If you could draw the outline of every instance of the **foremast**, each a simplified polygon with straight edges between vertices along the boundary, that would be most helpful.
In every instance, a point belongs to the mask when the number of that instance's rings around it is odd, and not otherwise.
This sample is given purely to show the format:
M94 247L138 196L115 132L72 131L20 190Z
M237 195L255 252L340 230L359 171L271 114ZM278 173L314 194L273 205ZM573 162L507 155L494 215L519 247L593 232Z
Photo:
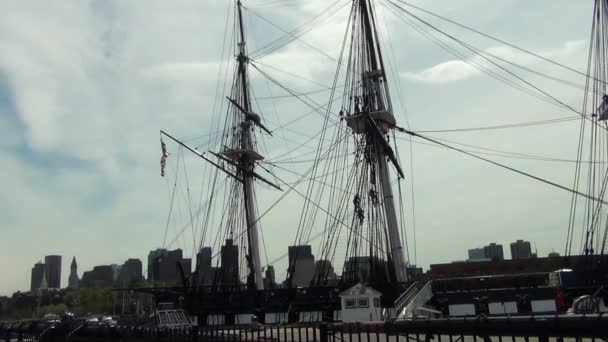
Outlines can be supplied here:
M386 254L392 261L394 281L401 283L408 281L403 247L399 232L399 225L390 178L389 161L397 171L399 177L404 177L394 152L387 139L396 122L393 112L383 59L373 11L373 7L369 0L355 0L359 19L355 25L359 25L356 30L353 43L349 65L352 77L349 87L351 91L350 101L345 118L348 125L354 133L365 137L366 161L370 170L369 191L372 201L377 205L379 201L373 200L377 194L381 194L388 244L390 251Z

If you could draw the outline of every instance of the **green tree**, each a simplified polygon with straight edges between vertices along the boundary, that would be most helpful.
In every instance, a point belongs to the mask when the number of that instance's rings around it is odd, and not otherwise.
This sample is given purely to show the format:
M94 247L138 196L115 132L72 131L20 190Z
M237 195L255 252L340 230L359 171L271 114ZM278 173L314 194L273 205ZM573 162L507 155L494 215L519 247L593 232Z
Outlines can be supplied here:
M61 304L52 304L44 306L40 308L40 316L43 316L47 314L55 314L60 316L64 314L68 310L67 306L63 303L59 303Z

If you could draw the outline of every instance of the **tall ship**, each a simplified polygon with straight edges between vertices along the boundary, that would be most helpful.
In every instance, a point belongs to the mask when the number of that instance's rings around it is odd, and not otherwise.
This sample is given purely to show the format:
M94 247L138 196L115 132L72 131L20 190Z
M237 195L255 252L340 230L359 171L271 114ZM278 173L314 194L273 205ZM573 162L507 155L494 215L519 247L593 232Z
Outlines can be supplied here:
M181 268L181 286L149 288L159 302L175 302L202 324L246 324L255 321L266 323L344 320L346 309L365 308L370 314L365 320L381 320L398 317L421 308L430 314L451 314L447 300L462 306L478 297L456 293L465 280L431 282L418 279L416 267L410 264L406 235L406 214L402 186L407 174L398 152L398 134L420 138L460 152L466 152L411 131L393 106L389 66L386 62L374 0L352 0L339 6L350 6L338 57L333 58L320 50L337 65L332 84L317 91L301 92L272 75L273 66L261 61L263 57L297 38L311 28L305 25L250 53L245 13L261 16L238 0L231 9L234 16L233 37L223 46L234 58L224 71L233 70L224 87L219 81L206 144L195 146L181 139L173 132L161 131L161 174L173 180L168 182L171 201L167 230L179 200L187 207L182 232L191 229L196 262L193 273ZM604 137L608 115L605 35L606 2L597 0L595 4L593 34L584 105L580 113L581 129L575 180L572 189L475 155L498 166L572 193L572 203L565 255L572 254L576 228L583 222L583 254L587 256L585 274L605 274L606 221L604 193L608 183L605 150L598 146L598 137ZM307 111L286 123L281 121L282 112L291 110L289 106L260 106L256 78L281 89L282 94L268 96L264 99L289 97ZM262 223L274 215L272 222L283 226L290 240L282 242L287 254L275 260L268 258L267 243L277 244L277 238L264 239ZM551 278L528 276L530 288L551 287L546 291L529 290L555 302L554 289L563 286L571 277L562 271ZM186 161L203 165L199 209L192 205L195 197L189 186ZM290 134L303 135L307 141L284 151ZM276 282L274 266L282 261L285 266L285 280ZM386 5L398 14L408 13L397 0ZM601 277L588 280L589 289L597 288L607 280ZM501 296L497 294L503 313L507 313ZM327 12L337 10L338 4L331 4ZM591 148L584 148L590 133ZM501 278L495 283L518 281ZM471 303L474 314L480 303ZM269 119L268 109L272 111L276 120ZM480 286L473 280L468 280L471 287ZM592 162L583 160L588 151ZM585 200L584 209L579 210L581 199ZM277 157L272 148L283 150ZM527 306L516 303L513 310ZM175 164L169 171L169 159Z

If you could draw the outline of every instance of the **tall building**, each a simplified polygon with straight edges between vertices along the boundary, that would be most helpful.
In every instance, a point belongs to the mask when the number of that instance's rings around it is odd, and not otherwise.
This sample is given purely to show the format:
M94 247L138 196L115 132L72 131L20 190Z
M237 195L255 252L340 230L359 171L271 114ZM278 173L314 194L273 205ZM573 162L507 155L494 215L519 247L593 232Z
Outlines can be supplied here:
M514 260L519 259L528 259L533 257L533 254L531 250L531 246L529 241L519 240L515 241L517 242L510 243L511 258Z
M274 266L270 265L266 268L265 272L264 283L264 287L267 289L271 289L276 287L275 274Z
M46 274L45 274L49 289L50 288L57 288L57 289L61 287L61 271L62 257L59 255L50 255L46 256L45 255Z
M296 246L289 246L288 251L289 267L293 268L292 281L292 286L297 287L305 287L309 286L313 278L315 269L315 259L310 245L300 245Z
M192 259L190 258L182 258L181 265L185 276L188 277L191 275L192 271Z
M78 287L79 279L77 272L77 265L75 257L74 256L70 266L70 274L68 280L68 288L72 288L73 289Z
M314 271L314 275L319 279L328 279L326 280L334 279L337 277L332 264L330 260L319 260L315 262Z
M165 256L161 256L156 259L157 261L158 277L156 280L163 282L174 283L178 283L180 280L180 276L177 264L181 263L183 256L183 252L180 248L172 251L168 251Z
M232 239L227 239L225 245L221 249L220 281L221 283L231 285L238 284L240 283L239 272L239 259L238 246L234 244Z
M80 284L81 287L112 287L116 284L118 269L119 269L117 265L101 265L93 267L93 270L84 272Z
M212 266L212 251L211 247L204 247L197 253L196 260L196 280L198 286L206 286L211 285L213 281Z
M150 261L148 273L149 273L149 280L158 281L177 285L182 283L182 277L178 265L181 265L185 276L189 276L191 272L191 259L187 258L183 258L183 253L181 249L177 249L172 251L162 250L151 251L148 257L154 256Z
M118 286L127 287L131 286L135 282L139 281L143 279L142 272L142 264L141 260L132 258L127 260L120 268L118 276Z
M351 257L344 263L344 267L341 279L344 282L349 283L358 283L356 282L372 284L373 283L386 283L390 281L388 277L388 262L375 256L374 257L366 256L357 256L355 257Z
M37 290L42 287L41 286L42 282L45 277L46 268L44 263L39 262L34 265L34 266L31 271L31 284L30 288L32 292L33 291Z
M502 245L494 243L490 243L489 245L483 247L485 256L490 259L493 260L504 260L503 247Z
M167 255L168 251L165 249L155 249L157 250L150 251L148 255L148 263L147 274L148 280L156 280L158 279L158 275L155 271L155 260L159 257Z
M482 248L474 248L468 250L468 260L473 261L478 261L487 260L484 249Z

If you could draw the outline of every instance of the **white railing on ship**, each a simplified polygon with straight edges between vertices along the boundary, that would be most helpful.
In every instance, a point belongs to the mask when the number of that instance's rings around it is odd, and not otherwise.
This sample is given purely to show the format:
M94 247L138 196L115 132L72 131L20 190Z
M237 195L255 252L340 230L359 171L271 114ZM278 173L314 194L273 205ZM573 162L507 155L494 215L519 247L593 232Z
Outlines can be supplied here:
M398 318L413 318L419 313L418 309L422 308L433 296L432 287L432 282L428 281L420 290L416 292L413 296L401 311L398 312ZM421 312L423 316L425 315L423 310L423 312Z
M395 301L395 308L397 313L400 313L403 309L417 292L417 288L419 283L416 281L398 297Z

